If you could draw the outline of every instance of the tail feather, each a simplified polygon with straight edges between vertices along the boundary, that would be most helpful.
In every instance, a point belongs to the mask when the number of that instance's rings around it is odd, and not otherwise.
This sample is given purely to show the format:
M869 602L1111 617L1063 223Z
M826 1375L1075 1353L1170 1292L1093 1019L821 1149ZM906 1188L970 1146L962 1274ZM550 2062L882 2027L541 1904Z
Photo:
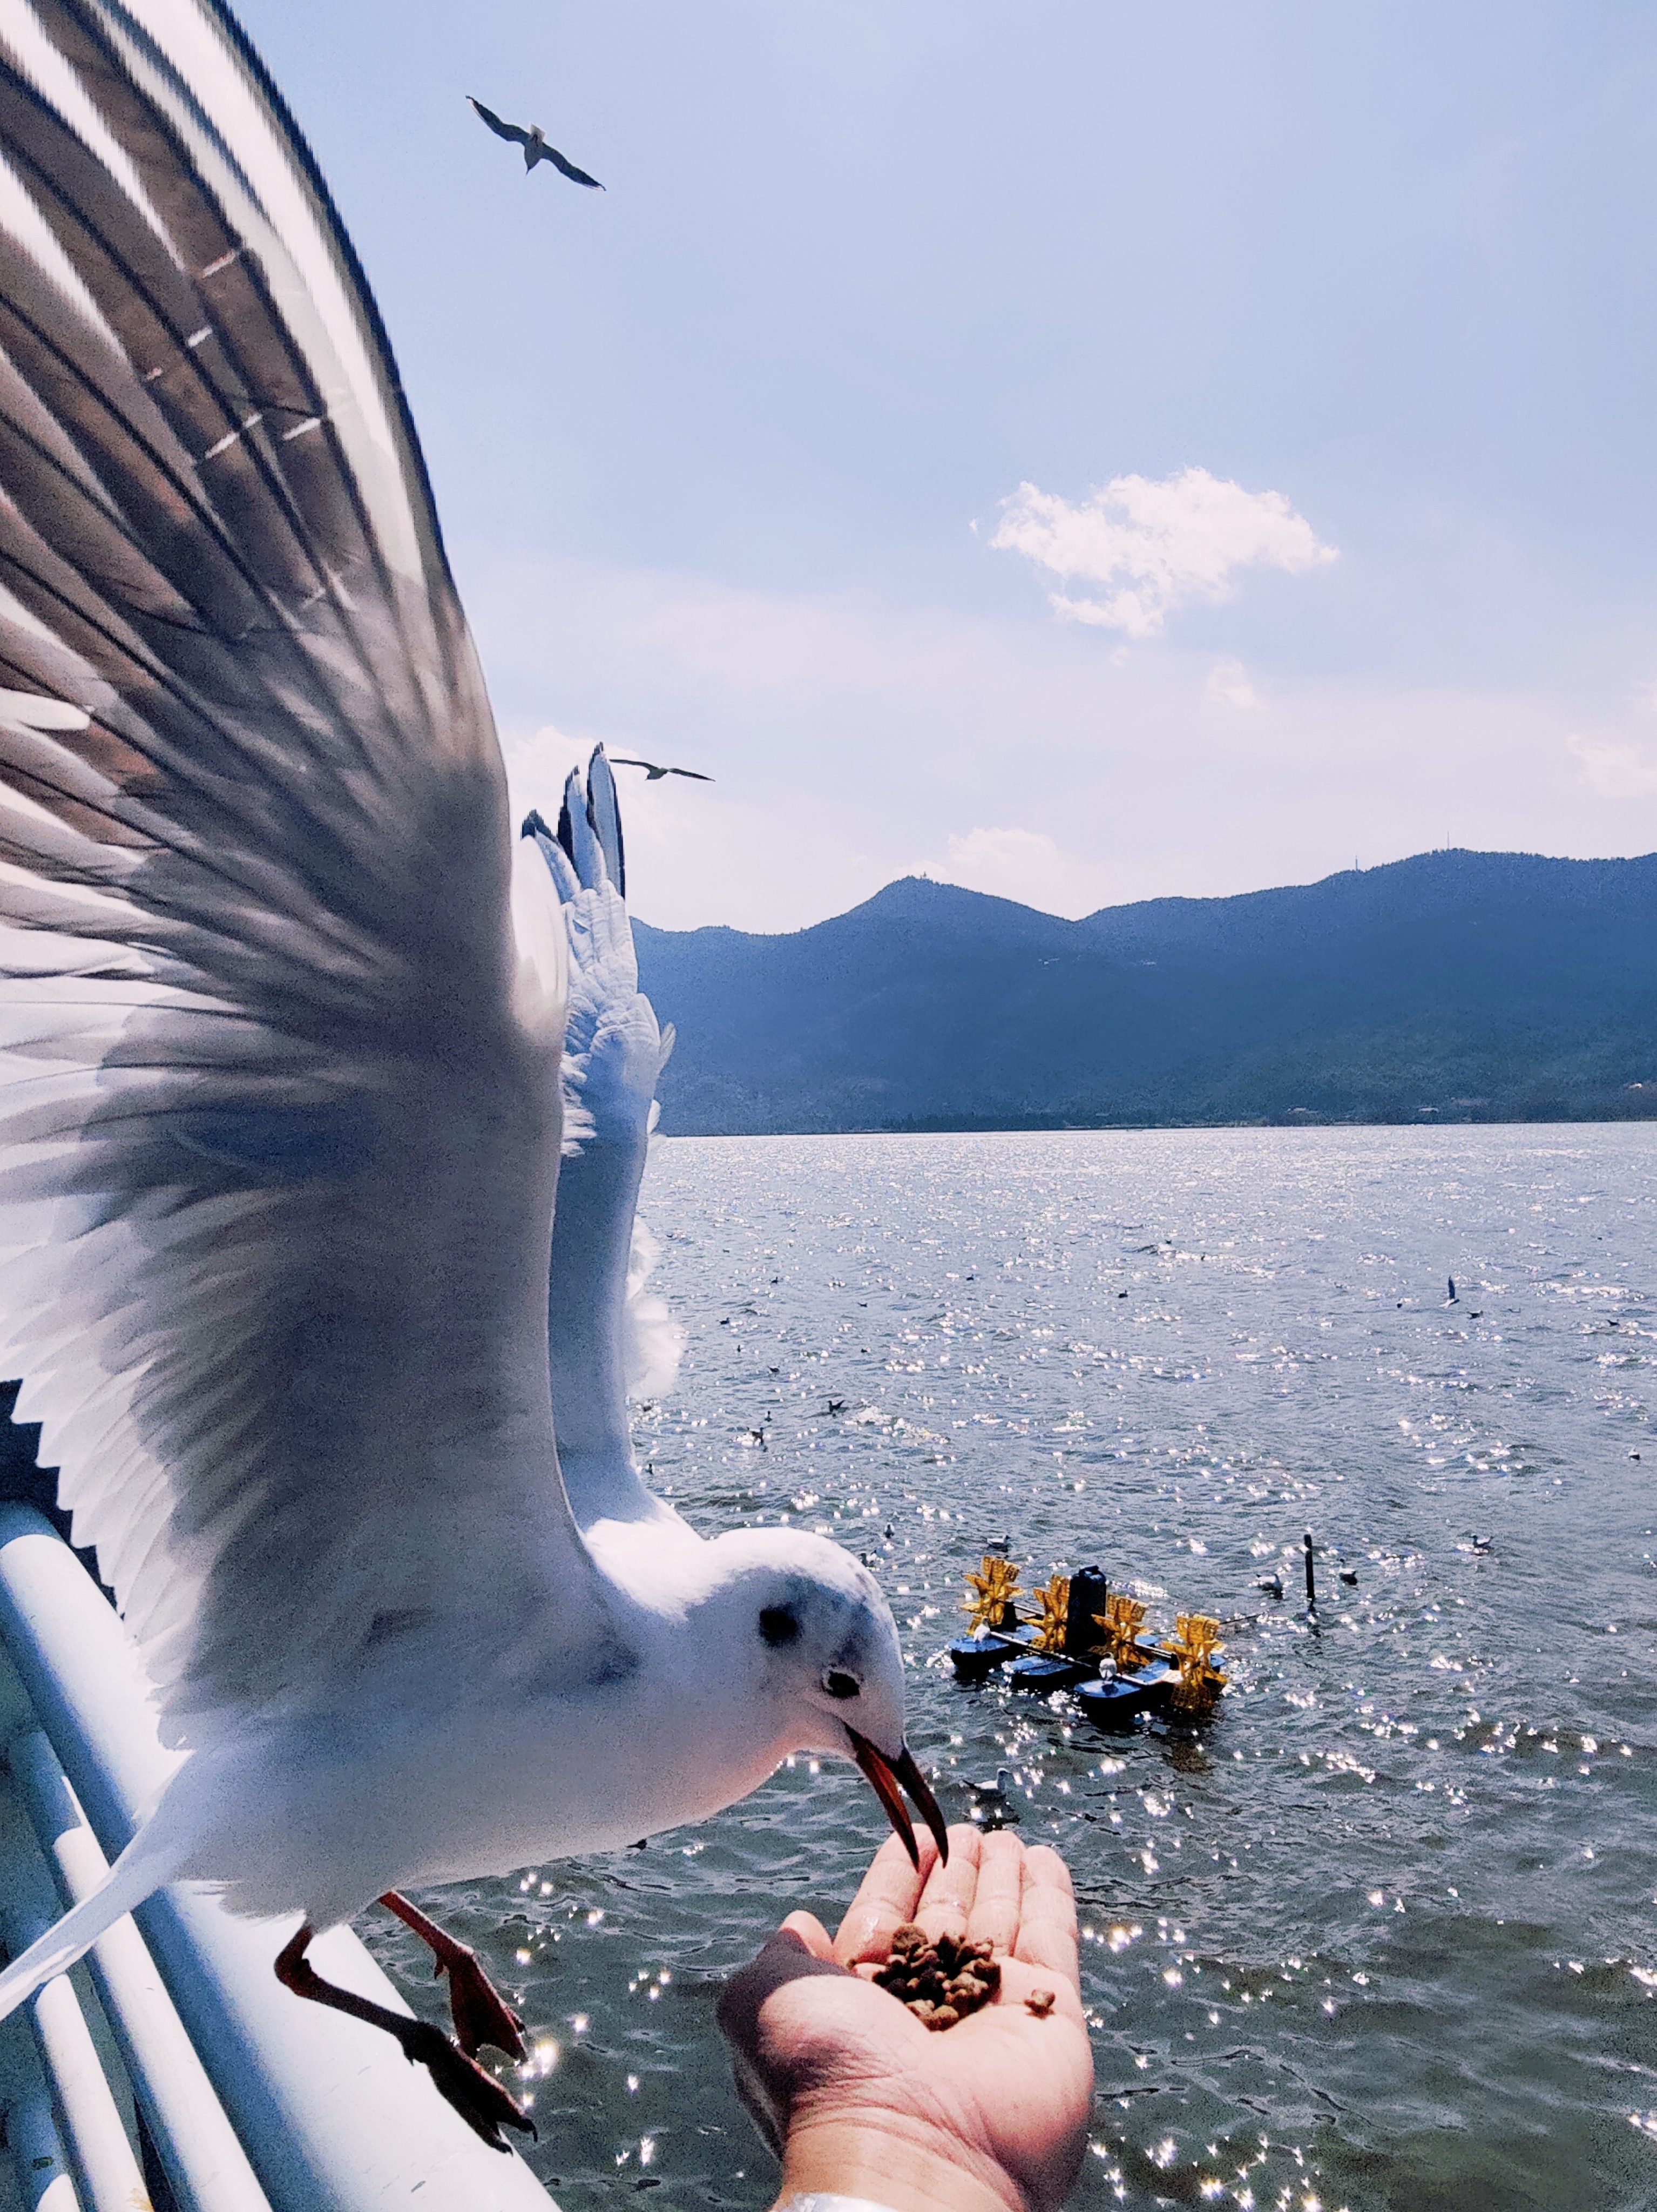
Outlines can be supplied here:
M169 1881L177 1869L162 1853L146 1846L147 1838L142 1832L121 1855L101 1883L47 1930L0 1974L0 2021L7 2016L49 1980L68 1970L112 1926Z

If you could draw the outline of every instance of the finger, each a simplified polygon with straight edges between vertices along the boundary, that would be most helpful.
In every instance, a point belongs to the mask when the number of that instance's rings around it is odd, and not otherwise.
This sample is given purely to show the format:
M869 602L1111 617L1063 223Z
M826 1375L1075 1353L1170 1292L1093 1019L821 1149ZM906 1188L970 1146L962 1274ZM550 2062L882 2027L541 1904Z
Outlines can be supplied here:
M975 1893L967 1923L967 1934L974 1942L990 1941L998 1956L1014 1953L1020 1924L1025 1850L1017 1837L1007 1831L992 1831L982 1836Z
M797 1936L815 1959L833 1961L834 1946L824 1927L812 1913L801 1910L789 1914L781 1925L779 1934Z
M1079 1990L1076 1909L1070 1876L1063 1860L1048 1846L1033 1846L1025 1852L1020 1905L1020 1924L1014 1954L1019 1960L1062 1976L1075 1991Z
M933 1942L944 1931L963 1933L974 1905L983 1837L979 1828L964 1823L949 1831L950 1850L948 1864L934 1863L913 1917Z
M760 2049L760 2014L767 2000L778 1989L792 1981L813 1976L842 1974L842 1968L814 1951L797 1926L778 1930L750 1962L732 1977L719 1996L715 2015L722 2033L739 2054L752 2057ZM801 1914L793 1918L810 1922L811 1916Z
M920 1871L913 1867L900 1840L892 1835L877 1851L836 1934L832 1954L840 1965L849 1966L865 1960L884 1960L889 1953L892 1930L913 1918L926 1875L937 1858L936 1847L929 1837L921 1841Z

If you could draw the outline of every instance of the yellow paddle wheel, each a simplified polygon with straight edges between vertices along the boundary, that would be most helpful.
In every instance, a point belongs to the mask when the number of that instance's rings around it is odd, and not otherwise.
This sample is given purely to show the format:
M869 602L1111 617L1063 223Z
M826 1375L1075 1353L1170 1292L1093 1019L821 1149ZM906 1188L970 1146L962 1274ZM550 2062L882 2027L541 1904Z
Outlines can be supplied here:
M1044 1656L1060 1656L1065 1652L1071 1578L1054 1573L1048 1583L1033 1592L1041 1608L1041 1617L1034 1642L1033 1651Z
M1119 1673L1133 1672L1156 1656L1154 1650L1138 1642L1139 1632L1144 1622L1147 1610L1145 1604L1123 1594L1114 1593L1107 1597L1104 1613L1093 1616L1102 1634L1101 1651L1114 1662Z
M968 1596L962 1602L973 1630L1001 1628L1007 1609L1013 1604L1019 1580L1019 1569L1008 1560L992 1554L984 1555L980 1571L967 1573Z
M1175 1638L1162 1647L1178 1670L1171 1701L1175 1711L1190 1715L1210 1711L1225 1686L1227 1677L1215 1663L1216 1656L1225 1648L1219 1639L1219 1622L1212 1617L1196 1614L1176 1616Z

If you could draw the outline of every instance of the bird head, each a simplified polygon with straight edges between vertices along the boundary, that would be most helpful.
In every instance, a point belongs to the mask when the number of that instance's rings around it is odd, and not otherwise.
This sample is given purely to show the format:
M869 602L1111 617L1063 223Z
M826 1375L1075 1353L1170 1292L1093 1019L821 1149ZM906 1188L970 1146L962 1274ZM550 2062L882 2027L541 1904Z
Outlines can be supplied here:
M739 1532L719 1539L711 1549L720 1557L719 1602L724 1636L747 1643L757 1671L758 1692L768 1721L774 1717L788 1750L849 1757L868 1779L912 1858L919 1862L913 1823L902 1796L906 1790L947 1858L944 1817L904 1739L904 1680L901 1653L891 1612L872 1576L843 1548L822 1537L779 1528Z

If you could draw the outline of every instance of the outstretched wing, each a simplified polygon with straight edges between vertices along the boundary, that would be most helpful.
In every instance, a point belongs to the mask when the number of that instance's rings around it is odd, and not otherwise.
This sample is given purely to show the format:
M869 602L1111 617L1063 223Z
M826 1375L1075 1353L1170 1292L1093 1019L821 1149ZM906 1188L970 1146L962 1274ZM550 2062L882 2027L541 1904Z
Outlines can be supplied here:
M601 748L593 754L584 789L579 772L568 780L557 838L526 823L562 901L570 956L569 1014L563 1066L567 1154L560 1173L549 1278L550 1369L560 1462L575 1519L585 1530L598 1520L665 1517L668 1510L642 1486L632 1449L628 1397L659 1395L676 1375L683 1341L663 1303L646 1287L656 1246L635 1212L654 1116L655 1082L673 1042L640 989L629 919L618 886L622 860L621 823L613 780Z
M598 179L572 163L555 149L543 143L542 149L543 158L549 160L562 175L580 185L600 190L606 189Z
M561 1634L591 1634L598 1601L553 1468L544 1304L564 953L543 866L517 867L491 717L389 352L348 242L264 72L227 16L201 0L8 0L0 17L0 1371L26 1377L21 1404L163 1688L172 1735L200 1735L209 1716L321 1696L410 1637L464 1668L495 1667L544 1635L549 1586L561 1581Z
M474 97L467 95L468 104L492 131L500 137L521 145L527 144L531 134L521 126L507 123Z
M713 781L711 776L701 772L691 771L678 768L672 768L666 772L688 780Z

